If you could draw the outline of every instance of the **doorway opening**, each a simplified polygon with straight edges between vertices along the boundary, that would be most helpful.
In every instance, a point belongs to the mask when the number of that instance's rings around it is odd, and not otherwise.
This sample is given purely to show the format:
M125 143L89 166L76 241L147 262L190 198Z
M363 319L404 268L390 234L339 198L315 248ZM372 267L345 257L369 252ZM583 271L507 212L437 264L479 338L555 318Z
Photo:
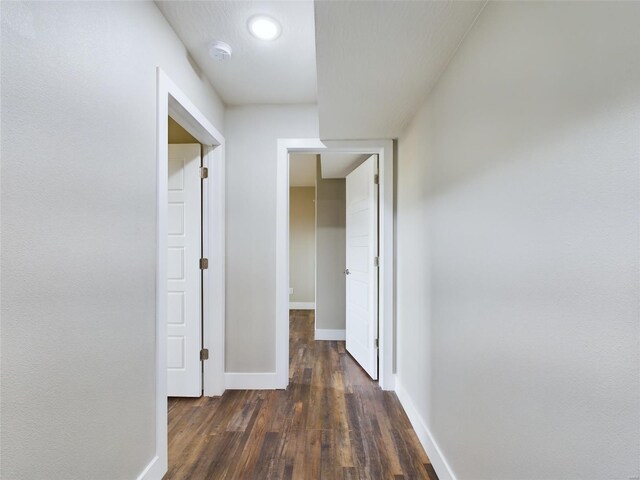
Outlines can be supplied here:
M289 306L290 310L316 310L316 300L316 154L294 154L290 156L289 189L290 204L289 215L289 263L290 269Z
M317 139L278 139L277 201L276 280L276 371L279 388L286 388L289 380L289 366L290 266L290 213L292 194L289 183L290 165L304 155L316 156L316 256L315 339L342 340L348 337L347 331L353 333L354 321L347 323L346 317L356 309L365 313L370 323L359 331L365 332L361 343L366 344L366 355L356 348L346 348L372 378L377 379L384 390L393 390L394 337L393 309L393 141L347 141L324 143ZM344 232L336 250L335 243L328 257L324 258L320 240L322 233L323 186L324 181L343 184L341 196L334 191L332 201L335 207L340 200L342 207L334 208L332 214L341 213ZM341 291L329 296L337 305L338 314L325 317L328 321L343 321L343 328L323 328L323 288L321 271L332 262L339 264L337 269L333 267L333 286ZM346 257L350 250L347 231L350 207L354 214L350 221L359 231L357 236L368 245L352 244L350 262L354 263L358 284L350 283L350 274L355 270L349 270ZM364 193L364 197L356 199L359 205L349 207L347 203L347 176L356 172L372 186L358 190L358 182L352 182L350 189L356 196ZM347 308L348 298L356 298L356 304ZM363 293L362 286L366 284L366 288L375 289L376 295L371 295L371 289ZM351 345L356 343L352 334Z
M305 153L289 153L289 222L290 336L309 330L295 324L301 322L313 323L313 341L345 341L344 348L373 381L378 379L378 341L379 335L378 312L378 211L378 160L377 155L332 152L319 154ZM291 338L292 345L298 344L297 339Z
M207 396L221 395L224 391L224 224L225 199L224 184L224 138L182 91L161 69L157 67L156 156L157 187L156 304L155 411L156 443L155 454L138 479L162 478L168 467L168 411L168 336L169 308L180 309L181 303L175 295L173 303L169 304L168 276L177 278L181 276L177 268L180 264L179 246L169 255L169 240L170 227L174 233L180 228L176 204L171 217L169 210L169 116L173 119L201 145L201 161L208 169L208 181L202 185L202 194L195 195L202 213L202 221L196 243L201 249L197 258L206 258L210 267L202 272L200 291L201 304L197 314L202 309L203 321L200 336L205 347L209 349L209 360L204 362L201 377L201 391ZM201 165L182 159L186 169L189 164L199 170ZM200 347L196 343L198 358ZM180 358L171 358L177 362Z

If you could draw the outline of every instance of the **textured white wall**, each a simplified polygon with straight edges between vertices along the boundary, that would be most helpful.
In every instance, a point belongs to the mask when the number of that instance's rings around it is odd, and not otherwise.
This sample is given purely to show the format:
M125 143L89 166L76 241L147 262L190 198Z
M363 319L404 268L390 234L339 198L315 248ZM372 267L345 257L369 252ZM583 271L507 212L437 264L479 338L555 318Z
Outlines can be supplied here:
M318 160L316 178L317 272L316 329L346 329L346 281L344 273L346 266L346 184L345 179L321 179L320 163Z
M458 479L626 479L640 476L639 294L640 144L640 3L490 2L416 118L399 140L397 246L398 381L410 396Z
M153 3L127 2L2 2L1 115L2 197L2 458L1 477L9 479L133 479L150 462L155 452L155 359L156 131L156 66L161 66L218 128L222 128L224 110L212 87L193 68L181 43Z
M225 132L227 165L226 190L227 254L226 261L226 372L275 372L275 301L276 171L277 138L318 138L317 108L313 106L293 106L254 106L228 108L225 114Z

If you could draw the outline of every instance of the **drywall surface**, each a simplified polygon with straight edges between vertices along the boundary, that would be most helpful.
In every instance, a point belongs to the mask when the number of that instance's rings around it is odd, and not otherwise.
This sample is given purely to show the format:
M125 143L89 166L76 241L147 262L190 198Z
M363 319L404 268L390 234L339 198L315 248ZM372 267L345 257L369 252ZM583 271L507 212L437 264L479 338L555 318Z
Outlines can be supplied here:
M254 106L230 108L225 111L226 167L226 235L226 359L225 368L226 372L258 373L275 371L275 274L277 138L318 138L317 107L303 105L298 106Z
M289 187L315 187L316 167L316 154L306 153L291 153L289 156Z
M640 171L640 3L594 2L493 2L489 3L418 115L399 140L397 246L398 383L406 390L458 479L488 480L537 479L630 479L640 475L639 266Z
M316 307L316 329L329 329L342 330L346 328L345 268L346 244L346 188L345 179L322 179L320 172L320 160L317 164L316 187L317 274Z
M289 286L295 290L289 297L290 302L298 302L313 303L315 299L315 187L291 187L290 191L289 256L289 268L290 272L289 281Z
M483 5L483 1L441 0L433 1L314 1L315 13L318 98L321 134L321 138L338 139L396 138L407 125L444 69Z
M155 364L156 128L156 66L161 66L219 129L225 112L212 87L195 72L181 43L154 4L144 2L2 2L1 105L2 207L2 388L1 477L9 479L135 479L155 455Z

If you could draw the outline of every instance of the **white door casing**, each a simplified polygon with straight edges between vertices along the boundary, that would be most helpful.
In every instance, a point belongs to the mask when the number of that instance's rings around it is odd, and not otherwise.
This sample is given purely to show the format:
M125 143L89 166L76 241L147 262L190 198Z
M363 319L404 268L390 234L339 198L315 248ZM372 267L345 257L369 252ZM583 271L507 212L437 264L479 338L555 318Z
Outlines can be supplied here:
M206 236L203 246L211 261L209 269L204 271L205 315L203 319L203 327L208 345L214 346L210 356L212 361L204 362L203 381L204 393L209 396L220 395L224 392L224 340L225 288L224 281L225 211L224 136L217 130L197 107L161 68L156 67L156 182L157 186L156 197L156 222L157 242L155 250L156 258L155 291L155 406L154 410L155 428L155 449L149 462L138 475L137 480L162 480L168 468L167 361L167 317L168 193L168 121L170 116L186 129L203 147L203 161L209 169L208 196L204 197L206 212Z
M378 353L377 349L378 329L378 271L376 259L378 255L378 186L375 179L377 174L377 155L373 155L346 177L346 349L353 357L374 380L378 378Z
M379 358L378 379L380 387L384 390L391 391L395 390L395 347L394 300L395 296L394 273L394 141L387 139L321 141L317 138L278 138L277 143L276 198L276 249L275 253L276 273L275 278L276 300L275 305L276 327L276 363L275 376L269 382L269 388L285 389L289 383L289 246L288 242L289 202L289 169L288 154L293 153L355 153L367 155L378 154L379 194L379 297L378 301L379 343Z
M201 305L200 270L199 265L201 242L200 226L201 218L200 185L200 168L201 148L199 144L187 144L183 145L169 145L168 154L168 221L167 286L168 290L167 309L167 396L192 397L200 397L202 392L202 375L200 355L201 341Z

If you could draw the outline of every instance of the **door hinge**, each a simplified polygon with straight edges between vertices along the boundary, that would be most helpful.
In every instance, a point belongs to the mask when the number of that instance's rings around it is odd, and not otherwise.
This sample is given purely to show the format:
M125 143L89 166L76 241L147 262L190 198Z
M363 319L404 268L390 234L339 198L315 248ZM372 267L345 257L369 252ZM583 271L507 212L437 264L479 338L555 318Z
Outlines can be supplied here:
M376 256L375 258L374 256L374 265L375 267L379 267L379 262L380 264L379 257L380 256Z
M201 179L205 179L208 178L208 168L206 167L200 167L200 175Z
M374 184L379 184L379 176L380 175L376 174L374 176Z
M201 258L199 261L199 266L201 270L208 269L208 259L206 258Z
M379 348L379 339L376 338L374 344L375 348Z
M200 359L201 361L210 359L209 358L209 350L207 349L201 349L200 352Z

